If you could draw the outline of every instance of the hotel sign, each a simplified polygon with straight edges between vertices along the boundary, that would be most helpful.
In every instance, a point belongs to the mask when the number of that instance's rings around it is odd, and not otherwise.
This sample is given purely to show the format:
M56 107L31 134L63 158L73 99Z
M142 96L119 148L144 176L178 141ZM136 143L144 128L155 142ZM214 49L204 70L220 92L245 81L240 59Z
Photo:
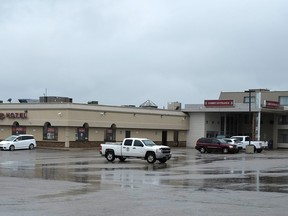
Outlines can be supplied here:
M277 101L273 101L265 100L264 103L264 107L267 108L274 109L278 109L280 107L280 103Z
M233 107L234 105L234 100L205 100L204 103L205 107Z
M27 119L27 112L21 113L8 112L6 113L0 113L0 120L4 120L5 118L14 119Z

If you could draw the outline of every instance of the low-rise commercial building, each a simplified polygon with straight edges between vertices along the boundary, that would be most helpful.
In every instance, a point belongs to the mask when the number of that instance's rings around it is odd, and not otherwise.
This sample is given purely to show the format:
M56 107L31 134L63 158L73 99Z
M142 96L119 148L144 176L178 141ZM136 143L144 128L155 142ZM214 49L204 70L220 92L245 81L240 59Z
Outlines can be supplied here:
M209 137L241 135L249 135L255 140L271 141L273 148L288 148L288 91L270 91L266 89L251 89L243 92L221 92L219 98L215 100L204 100L203 104L186 104L184 110L178 102L168 104L168 109L159 109L152 101L147 101L138 107L132 106L111 106L99 105L97 101L86 104L73 103L71 98L59 97L41 97L39 101L34 100L30 103L26 100L21 100L21 103L0 103L0 140L12 134L26 133L35 135L38 146L74 148L72 147L96 147L103 142L119 142L128 137L146 137L164 145L184 147L194 147L197 140L201 137Z
M251 136L253 140L261 140L268 141L273 143L273 148L288 148L288 91L270 91L266 89L252 89L242 92L221 92L219 98L216 100L205 100L203 104L186 104L183 112L189 113L189 132L187 135L187 147L194 147L197 139L201 137L216 137L220 135L229 137L235 135L247 135Z
M159 109L148 107L114 106L106 106L95 104L80 104L72 103L72 100L62 103L58 102L18 103L4 103L0 104L0 140L10 135L22 133L33 134L37 141L37 146L60 147L64 147L68 148L75 147L95 147L104 142L112 142L121 141L127 137L146 137L151 139L158 143L171 146L185 146L189 120L186 114L179 110L173 110Z

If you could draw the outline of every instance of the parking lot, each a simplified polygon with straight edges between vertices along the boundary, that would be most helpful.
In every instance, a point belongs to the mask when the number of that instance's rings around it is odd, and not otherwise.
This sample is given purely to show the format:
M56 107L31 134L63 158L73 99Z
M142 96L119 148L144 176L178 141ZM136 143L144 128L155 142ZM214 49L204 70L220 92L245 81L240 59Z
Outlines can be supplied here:
M0 173L1 189L0 195L1 215L9 216L40 215L119 215L133 216L150 215L175 215L179 216L190 215L260 215L279 216L287 215L288 207L287 203L288 197L288 150L265 151L261 153L249 154L243 152L236 154L201 154L194 149L178 148L172 148L172 159L163 164L158 163L150 164L143 160L131 159L121 163L117 160L112 163L108 163L105 158L101 157L96 149L53 150L45 149L24 150L11 152L7 151L0 151Z

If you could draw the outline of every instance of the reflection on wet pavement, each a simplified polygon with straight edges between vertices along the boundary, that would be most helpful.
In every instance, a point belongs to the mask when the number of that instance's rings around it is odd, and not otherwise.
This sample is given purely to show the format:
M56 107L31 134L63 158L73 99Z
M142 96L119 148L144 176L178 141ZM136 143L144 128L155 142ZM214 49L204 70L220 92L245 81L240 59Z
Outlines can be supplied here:
M198 190L221 189L237 191L250 191L273 192L288 193L288 156L287 151L269 151L258 154L249 154L241 153L232 155L212 154L201 154L192 149L174 149L173 156L171 160L164 164L156 163L152 165L140 160L128 160L124 162L119 162L109 163L95 152L91 151L55 151L38 149L32 152L28 151L4 152L0 152L0 176L23 178L67 181L87 184L83 189L70 192L73 193L86 193L99 190L108 190L116 187L125 188L138 188L142 185L155 185L164 187L181 188L188 188Z

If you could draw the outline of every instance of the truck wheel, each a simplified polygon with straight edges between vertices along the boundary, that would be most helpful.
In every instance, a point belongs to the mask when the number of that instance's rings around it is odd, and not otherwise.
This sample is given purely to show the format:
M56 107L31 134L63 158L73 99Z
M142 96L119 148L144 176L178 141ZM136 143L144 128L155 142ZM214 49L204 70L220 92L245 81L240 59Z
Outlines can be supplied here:
M153 163L156 161L156 157L154 153L148 153L147 156L147 162L152 164Z
M110 151L106 152L106 156L105 154L106 159L110 162L113 162L115 159L115 155L113 151Z
M257 153L261 153L262 151L262 149L257 149Z
M257 149L255 145L254 148L254 153L257 152Z
M127 159L124 157L119 157L119 159L122 163L123 162Z
M161 158L163 159L159 159L160 164L161 163L164 163L168 160L165 158Z

